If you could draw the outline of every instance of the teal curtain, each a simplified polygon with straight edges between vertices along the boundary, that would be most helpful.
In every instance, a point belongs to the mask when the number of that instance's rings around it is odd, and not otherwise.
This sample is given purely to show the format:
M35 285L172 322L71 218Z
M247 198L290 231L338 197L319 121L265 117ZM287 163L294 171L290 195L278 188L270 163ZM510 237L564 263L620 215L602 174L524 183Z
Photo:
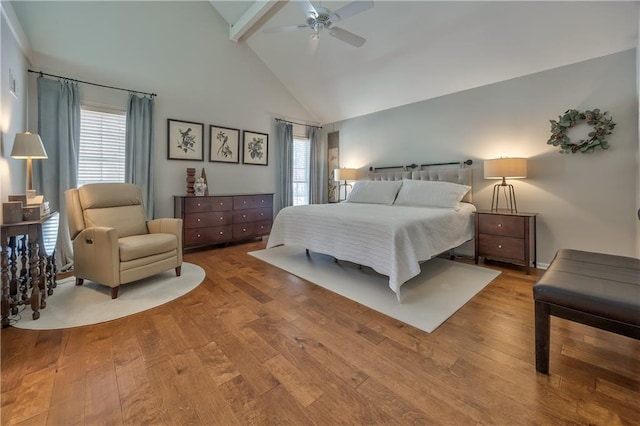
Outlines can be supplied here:
M77 176L80 133L80 106L78 84L68 81L53 80L40 76L37 81L38 95L38 132L41 137L49 159L34 161L34 183L37 193L44 195L45 199L49 201L51 210L60 212L60 220L58 238L56 248L56 258L59 269L63 270L69 267L73 261L73 249L69 234L64 193L66 190L77 186Z
M278 158L280 162L278 185L278 195L275 200L275 213L285 207L293 205L292 176L293 178L293 128L292 124L280 121L276 121L276 141L279 153Z
M153 219L154 208L153 191L153 124L154 98L140 97L131 93L128 100L126 123L125 160L125 181L141 187L144 204L148 219Z
M320 204L328 202L328 145L327 138L321 136L320 128L314 127L308 127L308 136L310 143L310 165L309 200L310 204Z

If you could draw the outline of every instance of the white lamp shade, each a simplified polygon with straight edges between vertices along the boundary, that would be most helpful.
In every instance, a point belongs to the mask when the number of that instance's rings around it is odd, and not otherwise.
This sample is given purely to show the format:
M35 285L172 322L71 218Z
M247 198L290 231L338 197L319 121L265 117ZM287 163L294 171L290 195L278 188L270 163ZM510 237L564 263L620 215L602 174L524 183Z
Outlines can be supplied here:
M37 134L26 132L24 133L18 133L15 135L14 142L11 154L11 158L22 159L47 159L48 157L40 136Z
M349 168L341 168L339 169L334 169L334 179L335 181L339 181L356 180L357 178L357 169Z
M527 178L527 158L497 158L499 159L484 160L484 179L517 178Z

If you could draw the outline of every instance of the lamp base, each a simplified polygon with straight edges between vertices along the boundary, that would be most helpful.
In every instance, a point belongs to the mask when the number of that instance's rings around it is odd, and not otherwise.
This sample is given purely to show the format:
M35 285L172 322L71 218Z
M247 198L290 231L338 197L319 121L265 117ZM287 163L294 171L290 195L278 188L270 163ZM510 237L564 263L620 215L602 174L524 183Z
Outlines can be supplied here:
M347 183L346 179L344 182L345 183L339 183L338 188L339 193L338 196L338 200L339 202L342 201L346 200L347 196L347 187L352 187L352 185ZM344 200L341 197L342 187L344 187L344 190L345 196Z
M512 184L507 184L503 179L503 182L498 184L494 185L493 190L491 209L492 212L497 212L499 207L500 190L501 188L507 205L506 209L511 213L517 213L517 206L514 188Z

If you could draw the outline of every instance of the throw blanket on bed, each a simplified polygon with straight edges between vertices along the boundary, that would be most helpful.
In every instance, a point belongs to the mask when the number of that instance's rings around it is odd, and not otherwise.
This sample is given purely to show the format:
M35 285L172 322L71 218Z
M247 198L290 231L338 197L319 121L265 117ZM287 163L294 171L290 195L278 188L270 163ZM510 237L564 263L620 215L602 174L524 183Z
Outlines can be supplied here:
M389 276L389 286L399 296L400 285L420 273L420 262L456 247L473 238L473 214L475 206L462 202L459 210L439 208L353 203L339 203L288 207L279 212L274 222L266 248L284 245L301 246L315 252L326 254L344 260L371 267L377 272Z

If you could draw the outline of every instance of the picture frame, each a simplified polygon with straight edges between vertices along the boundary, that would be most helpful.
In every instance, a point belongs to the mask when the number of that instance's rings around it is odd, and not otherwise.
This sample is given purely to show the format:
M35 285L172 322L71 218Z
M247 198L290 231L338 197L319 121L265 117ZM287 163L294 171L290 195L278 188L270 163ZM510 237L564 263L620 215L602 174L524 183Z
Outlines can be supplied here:
M209 162L234 163L239 163L240 157L240 130L238 129L214 125L210 125L210 151Z
M181 160L204 161L204 124L200 123L173 119L167 119L168 160Z
M243 133L243 158L242 160L243 164L259 165L268 166L268 141L269 135L265 133L244 130Z

